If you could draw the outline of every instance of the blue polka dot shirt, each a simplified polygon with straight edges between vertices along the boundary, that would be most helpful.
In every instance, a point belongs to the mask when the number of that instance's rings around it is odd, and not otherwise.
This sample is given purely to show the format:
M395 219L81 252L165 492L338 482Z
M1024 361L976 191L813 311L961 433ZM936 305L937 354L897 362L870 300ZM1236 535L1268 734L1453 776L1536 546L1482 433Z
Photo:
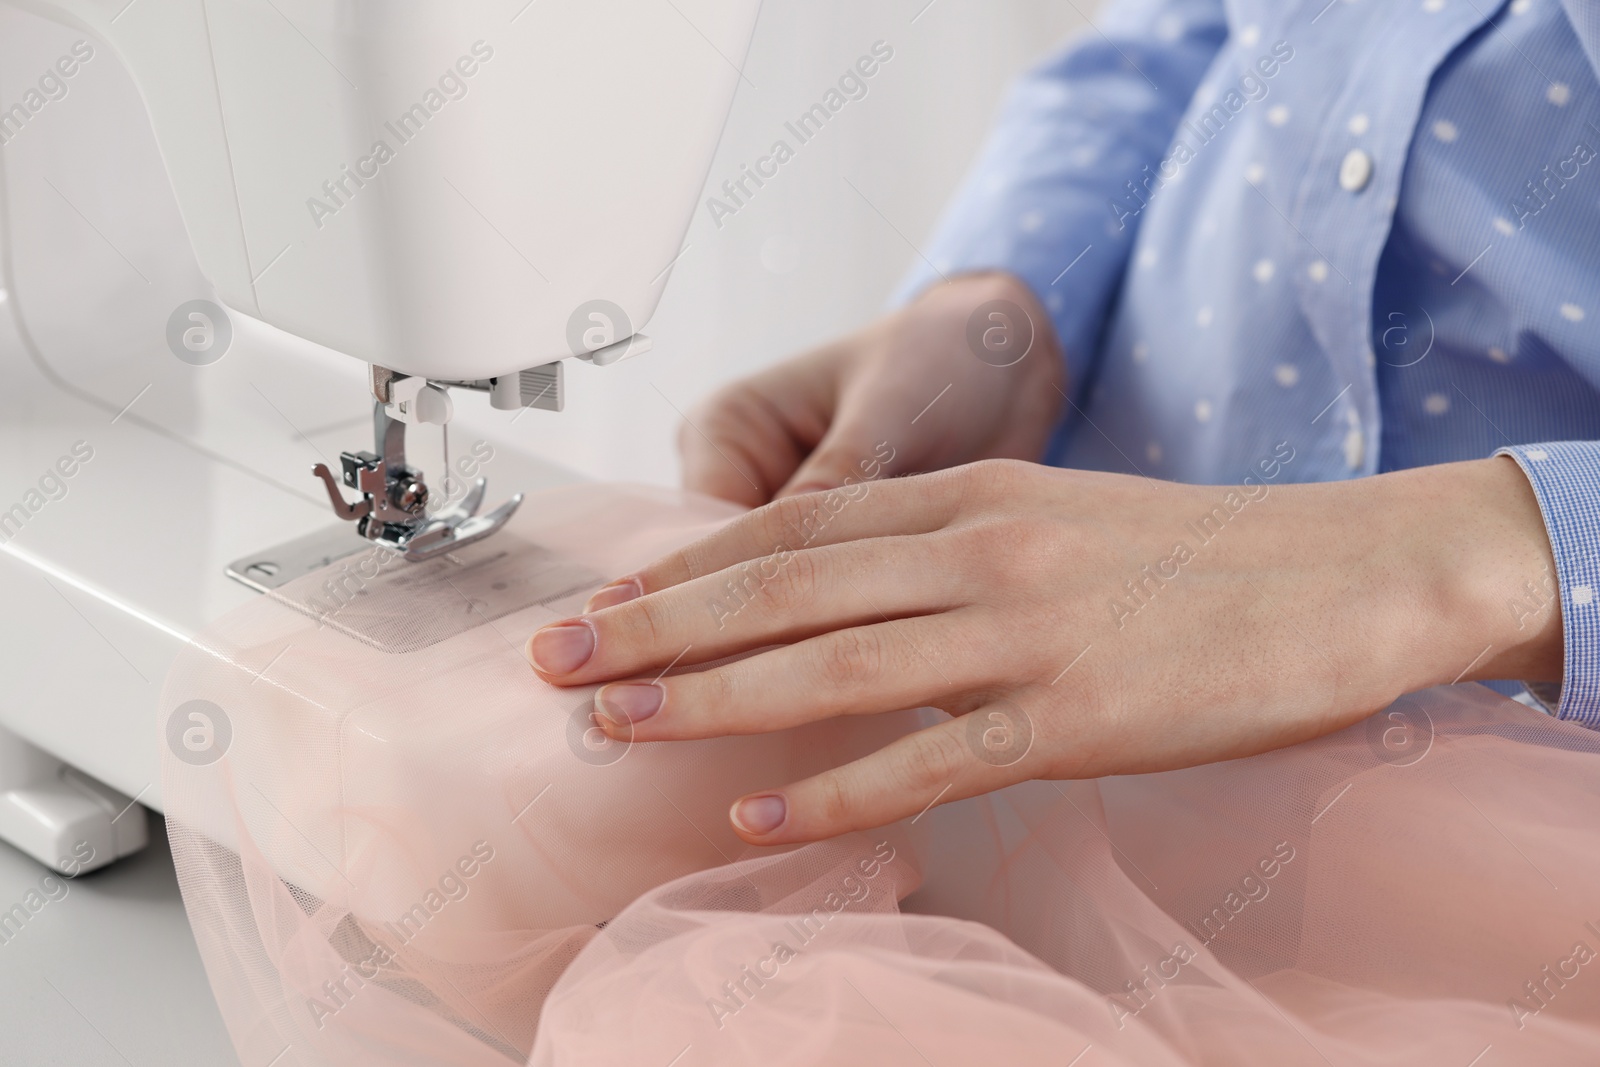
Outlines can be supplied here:
M1112 0L1096 26L1016 84L978 161L899 295L903 301L945 276L1000 269L1026 280L1050 315L1069 364L1070 405L1047 458L1055 464L1209 484L1238 483L1291 451L1280 478L1327 480L1506 453L1529 475L1553 542L1566 643L1564 685L1547 697L1560 716L1600 727L1600 187L1600 3L1577 0Z

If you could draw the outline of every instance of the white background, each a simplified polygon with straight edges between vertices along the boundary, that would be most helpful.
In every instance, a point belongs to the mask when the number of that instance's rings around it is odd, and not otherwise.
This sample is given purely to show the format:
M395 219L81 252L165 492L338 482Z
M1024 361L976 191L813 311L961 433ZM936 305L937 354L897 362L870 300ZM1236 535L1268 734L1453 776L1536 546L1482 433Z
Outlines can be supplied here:
M782 125L807 109L878 39L894 47L894 57L870 80L868 96L850 103L735 215L716 227L702 201L658 313L645 329L657 342L653 353L604 369L573 365L568 376L568 409L561 415L531 413L514 427L519 445L598 479L677 484L675 439L680 415L716 387L864 323L876 314L916 254L908 241L922 246L977 149L1011 78L1080 29L1095 5L1047 0L892 0L766 0L723 140L712 166L708 194L768 150L778 136L795 143Z

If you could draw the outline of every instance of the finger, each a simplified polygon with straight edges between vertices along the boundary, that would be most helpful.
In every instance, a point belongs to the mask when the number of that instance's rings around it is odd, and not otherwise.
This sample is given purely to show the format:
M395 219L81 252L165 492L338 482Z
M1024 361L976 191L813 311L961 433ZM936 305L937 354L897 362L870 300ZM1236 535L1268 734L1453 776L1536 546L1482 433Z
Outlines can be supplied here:
M824 435L833 418L838 392L838 367L847 356L846 346L835 344L818 349L721 390L687 416L678 436L686 487L754 507L766 503L789 478Z
M906 818L916 818L933 807L988 792L1031 778L1026 754L1010 765L998 766L980 759L969 740L970 716L963 717L904 736L879 751L841 767L785 787L743 797L730 808L730 820L736 832L749 843L768 846L821 840L856 830L876 828ZM983 716L985 708L970 714Z
M946 545L921 538L899 537L873 539L772 556L751 567L724 571L583 616L546 626L531 636L528 652L533 666L544 679L564 686L628 678L675 663L693 664L771 644L791 642L839 628L944 610L965 601L962 571L933 563L948 553Z
M839 630L707 670L649 680L645 678L605 685L595 695L600 724L611 736L630 741L680 740L770 732L836 716L869 714L932 705L953 712L969 707L967 694L993 682L994 651L972 643L972 622L962 610L919 618L891 621Z
M912 478L876 482L865 479L834 491L784 498L737 518L720 530L609 584L591 597L587 610L599 610L742 564L787 555L799 550L833 545L861 539L932 532L943 528L956 517L961 499L958 479L949 472Z
M770 501L774 490L783 484L801 462L805 452L782 426L762 412L758 400L746 390L719 399L706 408L689 413L680 429L678 442L685 488L751 507L757 507Z
M921 382L914 376L887 376L877 373L844 389L827 431L774 499L837 488L854 482L903 473L912 457L898 454L904 449L926 452L926 434L905 431L924 401Z

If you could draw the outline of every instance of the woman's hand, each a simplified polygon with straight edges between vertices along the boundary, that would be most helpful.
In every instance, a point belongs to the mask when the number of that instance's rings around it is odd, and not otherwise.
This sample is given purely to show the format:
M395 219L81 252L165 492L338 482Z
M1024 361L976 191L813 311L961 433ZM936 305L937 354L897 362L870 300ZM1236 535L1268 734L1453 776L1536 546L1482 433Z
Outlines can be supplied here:
M1159 770L1248 755L1332 732L1385 706L1405 692L1463 678L1560 678L1560 609L1520 615L1507 604L1554 568L1533 492L1509 459L1461 463L1334 484L1286 485L1294 450L1286 442L1241 486L1190 486L1002 461L786 499L743 516L717 533L599 591L585 616L541 629L529 643L539 675L560 685L610 682L596 696L600 725L617 740L653 741L767 732L821 719L931 705L956 716L842 768L738 801L731 817L749 843L778 844L818 839L915 815L926 808L1032 778L1075 779ZM762 648L769 649L712 669L660 677L662 670Z
M839 487L878 442L892 436L896 457L889 474L924 472L988 458L1039 459L1062 405L1062 362L1050 323L1025 284L1007 274L968 275L930 290L910 305L845 338L724 388L691 414L679 434L686 487L752 507L783 495Z

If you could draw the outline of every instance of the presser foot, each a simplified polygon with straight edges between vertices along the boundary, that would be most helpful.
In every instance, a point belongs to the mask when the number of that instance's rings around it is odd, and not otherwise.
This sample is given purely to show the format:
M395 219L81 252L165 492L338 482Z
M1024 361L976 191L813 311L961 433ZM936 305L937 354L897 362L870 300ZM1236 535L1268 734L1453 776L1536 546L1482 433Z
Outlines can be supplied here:
M425 514L426 494L414 472L407 470L400 476L391 478L384 460L365 461L370 454L346 454L347 482L363 492L363 499L355 504L347 502L327 465L318 463L311 472L323 482L337 516L357 523L358 532L373 543L396 552L408 561L419 562L440 556L452 550L483 539L502 528L523 502L523 494L518 493L487 514L477 515L486 493L487 479L477 479L462 501L430 517ZM408 504L416 503L414 512L401 507L393 498L396 494Z
M484 539L499 530L523 503L524 494L518 493L487 514L478 517L475 513L486 489L486 479L478 479L467 500L476 499L470 509L460 505L438 515L401 541L390 545L401 552L406 560L417 562L437 557L459 547Z
M460 501L428 514L431 493L421 473L406 462L405 429L408 420L448 421L450 406L442 390L413 379L400 380L414 385L401 391L393 378L383 378L381 391L375 385L374 430L376 452L341 452L342 486L359 491L361 499L353 504L345 499L340 485L326 464L316 463L311 472L322 481L335 514L342 520L355 522L361 536L414 562L431 559L489 536L506 524L524 499L520 493L485 515L477 515L486 493L486 480L478 479Z

